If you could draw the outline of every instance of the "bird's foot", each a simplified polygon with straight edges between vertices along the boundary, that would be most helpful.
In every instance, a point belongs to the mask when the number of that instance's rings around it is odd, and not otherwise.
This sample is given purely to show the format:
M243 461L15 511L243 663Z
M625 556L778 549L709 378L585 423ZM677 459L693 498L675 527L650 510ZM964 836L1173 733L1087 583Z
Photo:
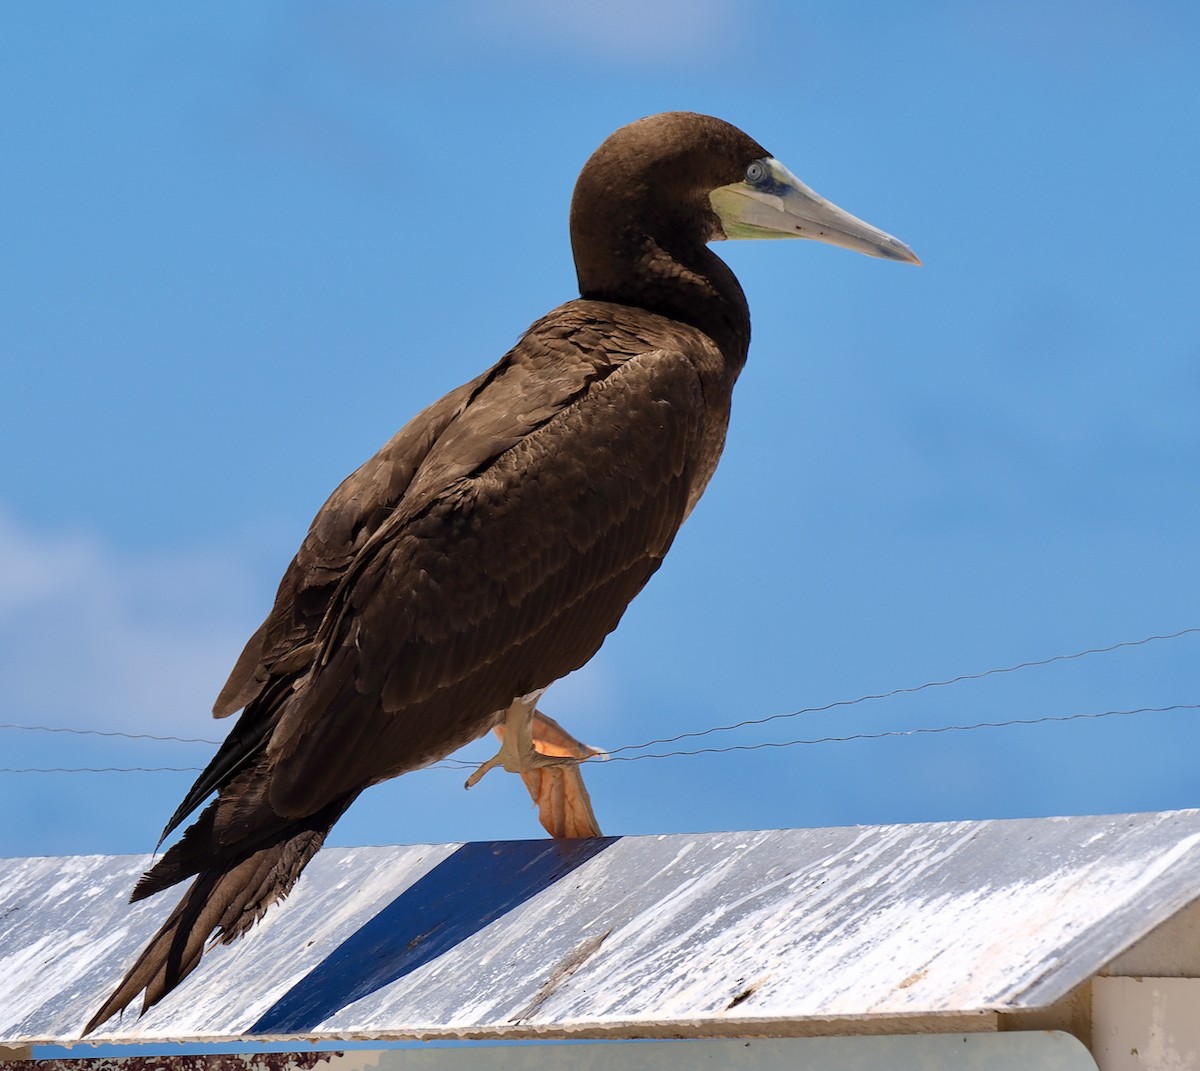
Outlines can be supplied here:
M572 765L596 757L607 758L607 753L600 749L584 744L567 732L559 723L542 712L535 709L532 716L531 734L533 747L543 760L559 760L555 761L540 761L538 766L557 765Z
M493 729L501 742L501 747L495 755L477 768L466 781L465 787L469 789L479 782L489 771L497 767L516 773L536 768L543 757L535 749L532 730L533 706L532 697L516 698L505 712L503 723Z
M497 767L520 774L538 810L540 823L555 838L602 836L579 767L581 762L604 753L577 740L552 718L517 701L506 712L504 723L493 729L502 742L497 754L477 768L468 779L465 787L471 788L490 770Z
M477 784L487 772L498 767L514 773L522 774L548 767L570 766L604 753L577 740L550 717L537 710L530 712L525 703L518 699L506 712L504 722L493 730L501 742L501 747L494 756L480 765L467 780L465 787L470 788Z
M537 768L521 772L521 776L539 813L539 820L548 833L557 838L598 837L602 835L582 776L580 762L605 754L600 750L581 743L553 719L535 709L532 722L533 747L544 758ZM552 764L544 760L552 758Z
M580 760L568 760L571 764L544 767L520 773L537 810L540 823L551 836L558 839L602 836L579 766Z

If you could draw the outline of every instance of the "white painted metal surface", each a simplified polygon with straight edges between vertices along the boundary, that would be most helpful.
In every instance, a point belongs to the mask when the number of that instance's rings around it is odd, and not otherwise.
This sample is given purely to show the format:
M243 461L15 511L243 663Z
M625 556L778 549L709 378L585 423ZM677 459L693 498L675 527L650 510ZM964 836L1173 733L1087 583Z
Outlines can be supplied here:
M346 1052L177 1054L167 1057L111 1057L58 1060L33 1065L0 1061L0 1071L541 1071L568 1066L573 1071L846 1071L1097 1071L1097 1065L1082 1043L1067 1033L1041 1031L989 1034L763 1039L715 1039L628 1043L602 1042L515 1044L502 1043L423 1049L357 1050Z
M1093 985L1093 1049L1101 1071L1190 1071L1200 1067L1200 979L1192 978L1097 978Z
M180 989L143 1018L109 1023L97 1039L214 1040L252 1036L332 1038L721 1035L797 1034L829 1021L899 1021L1003 1012L1048 1006L1200 894L1200 810L1161 814L626 838L581 847L542 842L326 850L317 857L289 902L274 909L248 939L214 951ZM131 908L123 902L145 857L0 860L0 1045L70 1041L174 902L172 893Z
M543 1071L547 1068L568 1067L573 1071L672 1071L702 1069L717 1071L1096 1071L1096 1065L1086 1048L1075 1038L1060 1032L899 1036L879 1037L678 1041L614 1045L602 1043L544 1047L494 1047L416 1052L412 1050L346 1054L321 1071Z

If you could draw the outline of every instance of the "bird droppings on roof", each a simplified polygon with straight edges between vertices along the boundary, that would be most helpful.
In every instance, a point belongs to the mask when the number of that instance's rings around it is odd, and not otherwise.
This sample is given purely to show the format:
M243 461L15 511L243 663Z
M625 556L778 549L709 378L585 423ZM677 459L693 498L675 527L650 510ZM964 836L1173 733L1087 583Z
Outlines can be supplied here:
M638 1036L803 1033L804 1024L842 1020L903 1022L1037 1009L1058 1000L1200 894L1200 810L1154 814L614 838L594 844L548 841L326 850L317 858L291 900L244 940L214 952L178 992L141 1018L114 1020L97 1039L167 1041L268 1037L379 1039L413 1037ZM127 909L123 894L144 857L0 860L0 1046L75 1040L95 1003L170 905L169 898Z

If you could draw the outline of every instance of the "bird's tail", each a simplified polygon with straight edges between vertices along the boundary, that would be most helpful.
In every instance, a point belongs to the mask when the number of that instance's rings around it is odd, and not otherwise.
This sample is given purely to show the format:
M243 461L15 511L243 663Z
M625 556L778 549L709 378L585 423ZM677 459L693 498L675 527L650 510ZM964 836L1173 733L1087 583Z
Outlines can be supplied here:
M164 997L198 965L211 935L214 943L229 943L253 926L272 904L288 895L304 867L321 846L328 831L350 801L346 801L288 832L278 841L223 863L194 867L198 837L188 837L204 827L207 812L138 884L131 899L138 900L190 875L197 875L194 882L135 962L117 988L85 1027L84 1036L125 1008L144 989L143 1013Z

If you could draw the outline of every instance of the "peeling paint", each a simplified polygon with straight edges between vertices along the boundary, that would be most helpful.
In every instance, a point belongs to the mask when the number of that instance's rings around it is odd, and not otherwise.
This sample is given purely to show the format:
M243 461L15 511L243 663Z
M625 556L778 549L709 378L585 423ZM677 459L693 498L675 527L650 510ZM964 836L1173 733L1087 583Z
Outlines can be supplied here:
M422 1037L478 1037L769 1033L802 1021L976 1017L1048 1006L1200 894L1200 810L1157 814L624 838L486 924L470 927L447 950L358 1000L348 998L304 1035L319 1040ZM130 906L125 897L147 860L141 857L0 860L0 1045L69 1044L175 900L173 892ZM444 863L459 845L324 850L314 861L293 895L244 939L213 951L178 991L140 1019L128 1014L103 1040L126 1042L236 1040L301 981L311 985L328 959L403 893ZM421 937L420 928L393 934L397 948Z

